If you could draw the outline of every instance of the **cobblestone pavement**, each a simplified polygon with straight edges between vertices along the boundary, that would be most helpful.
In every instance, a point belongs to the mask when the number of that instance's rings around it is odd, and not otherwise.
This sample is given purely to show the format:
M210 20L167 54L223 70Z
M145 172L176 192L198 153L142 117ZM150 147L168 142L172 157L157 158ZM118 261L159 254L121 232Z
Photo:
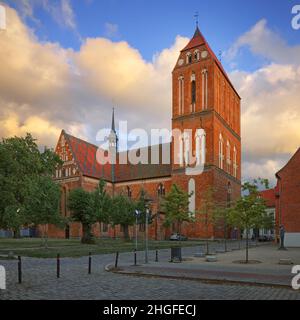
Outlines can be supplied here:
M88 276L88 258L61 258L61 279L56 279L56 259L23 258L23 284L17 284L17 260L0 260L0 264L6 268L7 276L7 290L0 290L0 299L158 299L263 299L300 299L300 292L288 289L239 285L212 284L195 281L157 278L147 278L122 275L104 271L105 265L114 261L114 254L93 256L92 274ZM132 253L121 253L120 258L120 263L128 263L134 260ZM168 259L170 250L160 250L160 259ZM195 248L187 248L183 250L187 254L195 253ZM143 253L139 251L138 256L139 262L143 261ZM150 252L150 260L154 261L154 252Z

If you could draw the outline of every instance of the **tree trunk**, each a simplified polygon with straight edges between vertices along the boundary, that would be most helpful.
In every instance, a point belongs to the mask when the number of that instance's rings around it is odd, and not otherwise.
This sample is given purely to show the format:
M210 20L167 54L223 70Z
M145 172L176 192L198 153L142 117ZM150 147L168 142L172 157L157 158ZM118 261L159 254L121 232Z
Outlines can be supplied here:
M250 230L246 229L246 263L248 263L248 256L249 242L249 231Z
M13 238L16 239L20 238L20 229L13 229Z
M123 228L124 232L123 230L124 238L127 242L129 239L129 234L128 225L123 225Z
M95 242L93 238L93 236L91 232L91 225L89 224L82 224L82 233L81 243L86 244L94 244Z

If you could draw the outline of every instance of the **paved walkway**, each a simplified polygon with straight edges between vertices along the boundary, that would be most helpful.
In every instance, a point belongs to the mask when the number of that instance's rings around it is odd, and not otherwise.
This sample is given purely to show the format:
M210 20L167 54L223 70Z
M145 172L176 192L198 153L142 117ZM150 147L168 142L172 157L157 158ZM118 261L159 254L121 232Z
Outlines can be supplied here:
M211 283L179 279L172 279L152 277L129 276L105 271L104 267L114 261L115 255L110 254L93 256L92 267L92 274L88 276L88 258L61 258L61 279L56 279L56 259L23 258L23 284L17 284L17 260L0 260L0 264L6 268L7 274L7 290L0 290L0 299L128 299L153 299L157 300L164 299L232 299L236 300L243 299L300 299L299 292L288 288L278 287L262 287L235 284ZM161 263L167 265L169 269L183 266L197 269L201 265L194 260L180 264L172 264L167 262L170 255L170 250L160 250L159 255L160 263L154 263L155 252L151 251L149 255L150 264L147 268L156 265L157 269ZM133 253L121 253L119 259L120 266L129 266L133 264ZM195 248L183 248L184 257L191 256L198 250ZM207 270L214 270L218 264L209 264L202 262ZM138 261L141 265L144 260L144 252L138 252ZM231 263L229 267L238 268L242 267ZM244 253L240 250L237 255L242 258Z
M291 259L295 265L300 263L300 248L292 248L287 251L277 250L277 246L268 244L249 249L249 255L250 259L260 261L260 263L254 264L241 264L237 261L244 259L245 252L241 250L233 251L225 253L217 254L218 262L206 262L206 258L196 258L184 249L185 260L181 263L171 263L161 258L159 262L153 262L136 266L129 264L120 265L119 273L126 274L134 274L147 276L151 275L159 277L201 280L214 280L245 284L244 283L256 285L282 286L291 287L291 281L294 275L291 273L292 265L279 265L279 259Z

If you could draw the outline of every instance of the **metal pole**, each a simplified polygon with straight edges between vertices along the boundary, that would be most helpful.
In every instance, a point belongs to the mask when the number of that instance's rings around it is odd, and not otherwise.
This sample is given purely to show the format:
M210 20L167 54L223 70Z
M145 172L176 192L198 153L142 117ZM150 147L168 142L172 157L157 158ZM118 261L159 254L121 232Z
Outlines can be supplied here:
M89 256L88 263L89 261L88 266L88 274L91 274L91 263L92 261L91 252L89 252Z
M135 246L136 251L137 250L138 242L138 218L136 213L136 225L135 227L136 231L135 229L136 233Z
M57 254L57 278L60 278L60 254Z
M135 248L134 253L134 264L136 267L137 263L137 253Z
M146 209L146 213L145 217L146 215L145 228L145 263L148 263L148 215L149 209Z
M21 256L18 256L18 283L21 284L22 282L22 267Z
M156 250L156 255L155 262L158 262L158 250Z
M119 253L117 250L116 254L115 263L115 268L117 268L118 267L118 263Z

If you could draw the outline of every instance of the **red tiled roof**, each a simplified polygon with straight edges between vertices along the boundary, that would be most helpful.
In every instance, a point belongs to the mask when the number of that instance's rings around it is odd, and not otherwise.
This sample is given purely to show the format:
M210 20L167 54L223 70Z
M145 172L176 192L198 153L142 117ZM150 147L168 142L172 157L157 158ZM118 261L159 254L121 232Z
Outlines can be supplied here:
M107 181L112 182L113 179L112 174L112 165L108 164L102 165L97 161L96 157L98 146L95 145L73 136L63 131L67 141L73 154L75 160L78 165L80 170L83 175L100 179L101 177ZM114 170L114 182L128 181L133 180L146 179L170 176L171 174L171 164L151 164L151 146L145 148L148 149L148 164L116 164ZM163 145L159 145L159 149L160 159L162 159L161 155L162 151Z
M268 189L260 192L260 194L262 197L266 202L266 206L269 207L275 207L275 188L273 189Z
M102 177L106 180L111 181L111 169L109 164L102 165L98 163L96 159L96 155L98 147L97 146L78 138L71 135L65 133L65 137L70 147L76 162L77 163L82 174L88 176L98 178Z

